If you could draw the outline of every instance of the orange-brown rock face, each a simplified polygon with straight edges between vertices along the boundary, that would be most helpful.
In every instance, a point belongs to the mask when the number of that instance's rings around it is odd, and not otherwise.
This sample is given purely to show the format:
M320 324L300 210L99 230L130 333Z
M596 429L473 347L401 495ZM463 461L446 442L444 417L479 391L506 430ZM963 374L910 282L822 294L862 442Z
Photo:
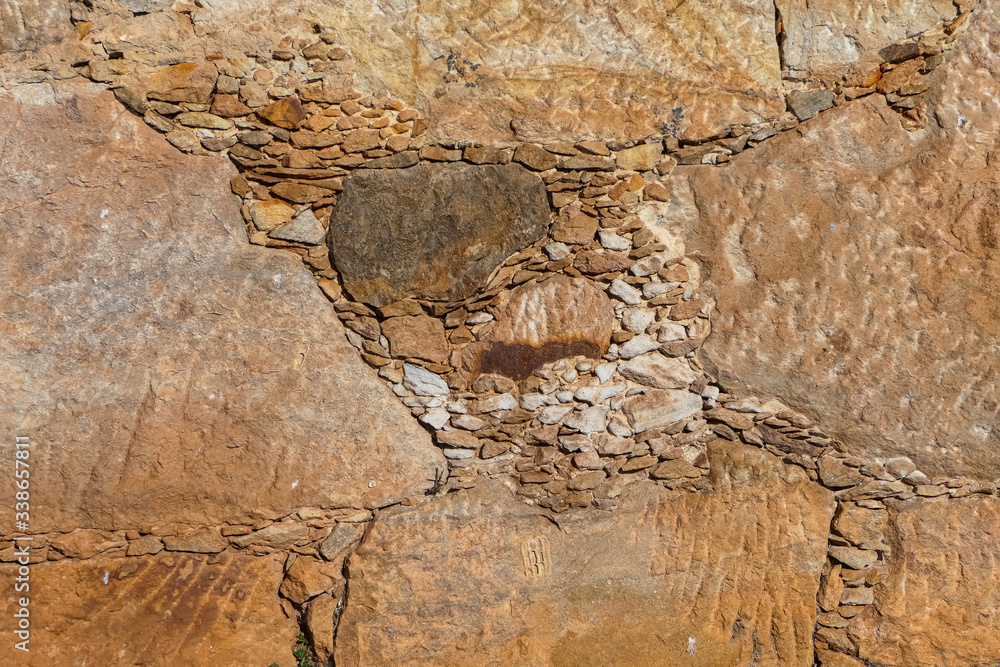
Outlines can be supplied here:
M672 173L673 212L688 231L687 248L705 259L718 309L702 358L715 366L727 385L779 396L817 416L834 429L849 451L865 456L909 455L926 474L965 475L988 481L1000 475L997 376L1000 366L993 350L1000 337L998 304L997 205L1000 190L992 164L1000 123L996 77L1000 66L992 53L972 37L960 39L955 53L928 80L926 126L909 133L881 99L868 98L829 112L720 169L679 167ZM1000 35L1000 25L994 12L982 11L969 20L978 35Z
M650 486L631 491L613 513L589 511L564 516L550 515L517 502L504 487L492 485L419 507L387 511L350 563L351 591L338 633L337 665L497 664L608 665L736 665L754 661L762 665L813 665L812 634L820 569L825 559L825 538L834 507L832 494L811 484L804 473L750 447L718 444L711 451L715 493L676 496Z
M301 263L287 254L248 246L236 203L225 187L233 169L214 159L184 156L116 104L109 92L96 96L64 87L56 104L28 106L0 97L0 140L5 146L1 178L12 185L0 195L0 224L8 240L0 249L0 266L7 289L0 298L3 333L0 345L0 418L11 430L30 435L35 448L32 463L33 530L67 532L75 528L132 529L177 522L200 524L278 516L302 506L373 507L396 502L427 487L442 459L425 434L345 341L341 324ZM14 477L4 475L0 488L12 498Z
M886 531L893 555L885 582L875 588L875 605L847 629L857 642L861 658L891 667L918 665L938 666L992 664L1000 654L1000 621L997 610L1000 588L997 578L997 555L991 547L1000 537L1000 508L996 499L979 497L948 501L916 499L889 504L890 524Z
M998 533L998 287L1000 16L991 3L964 0L511 2L185 2L28 0L0 8L0 279L0 497L23 502L0 512L0 579L31 584L0 601L0 637L31 611L31 660L0 650L4 664L201 665L592 665L978 667L1000 661L993 548Z
M31 630L27 653L13 648L13 633L0 656L2 666L41 667L67 661L80 665L228 665L287 664L297 630L295 624L283 614L277 592L282 576L282 558L273 556L161 554L140 559L102 558L83 562L70 560L33 565L29 590ZM18 608L14 591L0 599L0 611L9 620ZM0 576L13 583L17 566L0 563Z

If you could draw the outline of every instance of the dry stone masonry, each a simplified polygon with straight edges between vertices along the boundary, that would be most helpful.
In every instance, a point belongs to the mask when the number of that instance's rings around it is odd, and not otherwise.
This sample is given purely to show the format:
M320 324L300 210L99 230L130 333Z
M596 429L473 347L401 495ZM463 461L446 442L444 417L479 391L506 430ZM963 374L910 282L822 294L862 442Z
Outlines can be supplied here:
M659 33L645 4L626 19L636 44L661 52L663 68L689 49L705 59L639 85L613 52L598 57L605 80L645 86L632 105L567 76L527 92L503 72L517 34L544 45L559 38L540 28L510 25L494 9L419 19L408 67L387 35L361 50L355 20L368 9L329 8L280 33L223 35L200 4L72 4L66 13L26 4L0 14L9 35L1 64L4 176L20 188L0 201L13 296L5 297L4 393L14 399L0 415L54 446L37 484L42 511L29 552L43 586L34 604L60 615L39 621L39 665L65 659L67 647L104 664L289 664L299 629L322 664L787 665L834 667L991 664L999 659L994 558L986 552L1000 528L994 461L984 444L962 445L960 465L945 461L962 421L932 430L908 409L957 398L989 444L996 415L991 361L961 392L944 370L929 383L884 369L866 351L922 354L919 325L911 348L885 342L874 297L846 330L844 298L829 291L845 264L855 290L887 293L901 327L923 298L936 303L927 266L902 251L876 270L857 257L889 246L900 230L860 230L850 243L815 242L816 229L838 233L837 213L931 177L891 151L925 165L986 138L955 145L951 130L987 121L961 107L983 75L970 62L1000 71L979 40L1000 37L1000 21L989 7L926 1L876 20L873 3L859 3L860 23L841 12L781 1L748 4L744 29L714 39L749 54L704 96L691 87L695 65L713 69L727 54L711 48L713 1L677 8ZM985 178L959 212L949 240L993 276L992 183ZM974 284L955 359L936 341L933 358L965 369L989 320L988 283ZM894 425L864 375L908 385ZM157 633L133 647L92 646L92 635L127 636L131 625ZM33 379L61 384L41 401L34 400L25 358L46 359ZM138 43L150 21L179 35L171 47ZM840 161L832 168L793 155L802 144L832 152ZM85 371L72 365L109 349L112 370ZM46 233L37 221L53 213L86 221ZM122 158L98 179L84 173L94 155ZM13 534L0 529L0 564L15 562ZM971 284L972 263L935 255ZM40 160L59 167L29 178L26 163ZM934 233L915 221L905 234L929 242ZM38 127L66 127L69 149ZM153 185L136 193L117 185L138 177ZM53 310L23 295L44 292L58 305ZM699 34L699 45L682 45L683 25ZM55 316L67 333L39 336ZM53 31L20 28L35 14ZM466 26L466 39L443 34L451 23ZM73 285L52 285L53 262ZM126 276L101 269L129 261ZM288 21L265 11L261 26ZM931 444L905 439L932 432Z

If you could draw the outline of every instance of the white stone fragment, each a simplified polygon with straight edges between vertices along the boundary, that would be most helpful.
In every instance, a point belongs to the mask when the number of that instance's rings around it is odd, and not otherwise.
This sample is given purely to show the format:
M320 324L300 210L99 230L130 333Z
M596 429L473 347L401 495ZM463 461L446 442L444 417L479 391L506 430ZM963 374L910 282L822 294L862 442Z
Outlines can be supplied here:
M488 427L489 423L481 418L471 415L459 415L452 418L451 422L454 427L470 431L475 431Z
M655 316L655 312L652 308L635 307L625 309L622 315L622 326L625 330L639 334L644 332L652 323Z
M442 452L446 458L454 460L470 459L475 456L475 451L468 449L443 449Z
M403 383L405 387L420 396L446 396L450 393L450 389L443 379L434 373L426 369L408 363L404 363L403 368L404 378Z
M572 391L562 390L563 391L556 392L555 396L559 403L568 403L572 401L574 395Z
M598 235L601 246L608 250L621 251L628 250L631 246L631 242L627 239L616 234L610 231L601 230Z
M619 349L619 356L623 359L630 359L640 355L658 349L661 344L648 335L639 335L625 342Z
M625 303L631 305L636 305L640 304L642 300L641 296L641 292L620 279L616 279L611 282L608 292Z
M477 403L477 411L484 413L505 410L514 410L517 406L517 399L509 393L505 393L482 400Z
M569 256L570 250L568 246L560 242L552 242L546 244L542 247L543 251L547 254L550 260L557 261Z
M520 404L523 409L533 412L541 408L552 404L553 400L549 395L537 394L526 394L521 396L520 400Z
M665 322L660 325L657 331L657 340L662 343L665 342L677 341L686 339L686 329L683 325Z
M642 293L644 298L651 299L671 291L675 288L675 284L669 283L655 283L651 282L643 284Z
M593 405L601 403L623 392L626 388L625 384L607 385L583 387L577 390L575 397L579 401Z
M575 414L564 422L564 426L574 429L582 433L587 434L601 432L605 431L608 412L607 408L603 406L594 406Z
M567 416L573 409L573 405L560 405L547 407L540 412L538 419L543 424L549 425L557 423Z
M608 381L617 369L617 363L604 363L597 365L594 369L594 374L602 384Z
M494 320L494 315L484 311L479 312L466 319L465 324L471 326L483 324Z
M420 421L431 426L434 429L439 430L446 424L450 416L447 410L443 408L432 408L420 417Z
M619 366L619 371L624 378L646 386L664 389L678 389L685 388L697 379L698 374L692 370L688 364L681 359L665 357L657 352L638 356Z

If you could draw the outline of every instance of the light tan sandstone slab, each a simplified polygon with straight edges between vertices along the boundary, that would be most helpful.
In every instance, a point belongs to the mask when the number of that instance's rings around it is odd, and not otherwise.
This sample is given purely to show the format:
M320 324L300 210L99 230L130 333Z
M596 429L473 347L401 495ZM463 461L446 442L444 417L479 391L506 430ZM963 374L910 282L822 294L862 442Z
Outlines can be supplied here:
M383 506L423 491L445 463L427 435L347 343L339 320L296 255L248 245L236 198L226 191L235 170L222 159L183 156L107 94L74 96L70 87L51 105L22 106L0 97L0 142L4 147L0 180L8 185L0 193L0 274L5 287L0 299L0 418L7 432L31 437L32 530L67 532L75 528L138 528L175 522L205 524L280 516L302 506ZM0 493L13 498L13 476L3 477ZM13 449L4 448L0 461L13 470Z
M582 665L742 665L753 659L760 665L811 665L817 589L826 553L826 535L834 507L832 494L811 483L800 469L784 466L763 451L719 442L710 449L716 491L704 494L674 494L651 484L642 484L612 513L590 510L546 517L543 510L520 503L501 485L485 485L411 508L395 508L382 514L350 563L350 594L337 637L337 665Z
M357 74L367 88L384 88L421 110L431 121L432 140L461 139L484 142L557 141L591 138L637 139L662 131L686 139L705 138L740 123L754 123L779 116L786 109L780 90L780 67L774 27L774 6L770 0L659 2L652 0L548 2L541 0L523 2L474 0L431 2L379 0L375 2L331 4L322 15L337 28L357 60Z
M1000 36L997 9L983 6L975 14L945 64L928 77L927 127L910 133L881 99L870 98L831 111L742 155L723 168L679 167L672 173L670 210L677 227L685 229L686 247L703 261L709 291L717 298L713 329L701 356L732 390L776 395L818 419L854 453L870 458L906 454L927 474L964 475L989 480L1000 477L1000 434L997 430L1000 315L996 294L1000 291L1000 185L993 162L1000 146L1000 63L987 44Z
M784 75L791 79L819 80L831 86L845 79L852 85L861 85L865 78L874 74L885 60L880 51L893 45L911 42L920 34L939 27L957 16L957 6L970 3L956 3L951 0L866 0L847 2L836 0L776 0L776 4L783 27L782 51Z
M955 500L929 500L889 501L890 520L886 533L891 550L886 581L875 588L875 605L861 616L848 630L859 645L859 657L891 667L960 667L993 664L1000 658L1000 584L996 546L1000 540L1000 503L994 497Z
M163 554L138 558L102 558L84 562L68 560L32 565L30 576L30 635L27 654L13 648L14 636L8 629L0 659L2 667L47 667L58 663L81 666L141 665L152 667L183 665L210 665L238 667L249 665L292 664L291 654L298 625L283 614L278 594L284 555L260 557L228 553L213 557ZM17 607L13 592L0 598L0 612L9 624ZM16 566L2 563L0 573L6 582L14 582Z

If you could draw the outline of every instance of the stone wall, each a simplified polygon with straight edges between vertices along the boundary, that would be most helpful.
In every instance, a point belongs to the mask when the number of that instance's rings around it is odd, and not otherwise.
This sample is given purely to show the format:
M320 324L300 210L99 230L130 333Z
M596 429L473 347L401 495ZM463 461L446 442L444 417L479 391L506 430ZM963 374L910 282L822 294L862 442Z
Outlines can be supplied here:
M886 7L755 3L592 7L467 3L461 6L204 7L180 2L18 6L0 59L2 172L14 187L0 196L3 248L2 424L33 441L31 530L0 529L0 574L14 581L21 534L31 536L33 650L8 664L51 664L75 655L106 664L292 664L306 653L322 664L979 665L999 661L992 542L997 529L991 163L999 116L992 112L1000 21L987 4L908 2ZM32 10L54 22L43 37L16 18ZM0 603L9 619L18 602L12 594Z

